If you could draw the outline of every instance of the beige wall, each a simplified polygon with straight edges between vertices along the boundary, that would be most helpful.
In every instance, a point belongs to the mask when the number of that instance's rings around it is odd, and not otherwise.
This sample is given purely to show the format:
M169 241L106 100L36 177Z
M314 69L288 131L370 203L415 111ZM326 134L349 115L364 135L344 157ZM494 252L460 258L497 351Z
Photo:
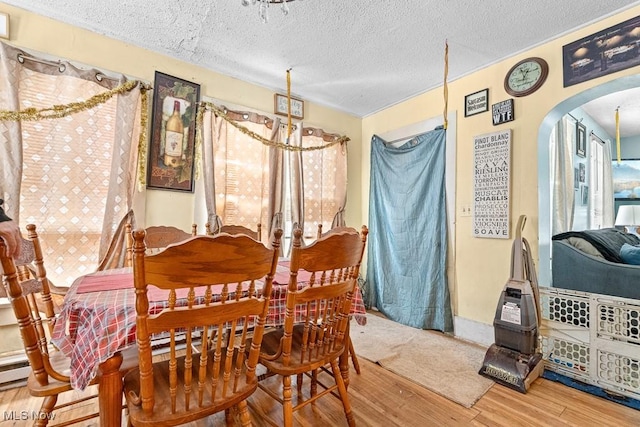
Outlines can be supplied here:
M565 99L604 82L637 73L637 67L566 88L562 87L562 46L575 40L640 14L640 6L535 48L460 79L449 83L449 110L457 110L456 262L454 277L449 278L456 293L453 297L455 315L487 324L492 322L497 298L508 275L511 241L473 238L471 234L471 217L460 216L462 205L472 205L472 137L507 128L513 129L511 220L524 213L528 219L524 234L537 257L538 224L537 155L538 128L549 111ZM272 111L273 90L256 86L74 27L67 25L0 3L0 11L11 14L11 45L130 75L152 83L155 70L200 83L202 95L208 96L268 112ZM368 223L370 152L370 141L373 134L380 134L440 115L443 108L442 91L440 87L362 120L318 105L305 103L306 123L349 136L349 172L347 224L355 226ZM515 99L515 121L494 127L489 112L466 118L462 108L465 95L489 87L490 104L509 98L503 88L504 75L514 63L528 56L540 56L548 61L550 69L549 77L542 88L530 96ZM166 191L147 191L147 224L172 224L188 229L193 217L193 195ZM451 59L458 53L456 44L451 42L449 53ZM443 58L433 58L441 63Z
M56 59L66 59L104 70L124 74L153 84L155 70L201 84L201 96L207 96L270 113L273 111L273 90L261 87L209 71L195 65L173 59L169 57L34 14L0 2L0 11L10 14L10 39L8 43L31 52L44 54ZM361 226L361 176L359 172L361 157L361 122L359 118L311 103L305 102L305 124L348 136L351 140L348 145L349 154L348 201L346 216L347 223L357 227ZM146 225L158 224L175 225L189 231L193 220L193 194L149 189L146 196ZM286 77L284 69L282 87L276 89L281 92L286 88ZM291 83L295 86L295 74Z
M457 110L456 201L456 260L454 277L450 277L450 287L456 290L454 311L457 316L491 325L500 291L509 275L511 240L475 238L471 235L472 217L460 216L462 205L473 205L472 192L473 147L472 142L474 136L505 129L512 129L512 148L511 203L512 235L518 216L524 214L527 218L524 235L531 245L536 261L538 248L538 181L537 170L538 130L545 116L560 102L587 89L611 80L637 73L636 67L563 89L562 60L562 46L571 42L640 14L640 6L520 54L465 77L449 83L449 110ZM465 118L463 106L465 95L488 87L490 104L510 98L503 88L503 80L506 73L516 62L530 56L540 56L549 63L549 76L543 87L533 94L522 98L515 98L515 121L493 127L490 112ZM362 129L363 153L369 153L371 136L441 115L443 108L443 90L438 88L364 119ZM370 162L369 156L363 156L362 167L363 198L362 203L363 218L367 218ZM453 41L449 47L449 59L457 55L457 46ZM433 58L434 61L443 62L443 58Z

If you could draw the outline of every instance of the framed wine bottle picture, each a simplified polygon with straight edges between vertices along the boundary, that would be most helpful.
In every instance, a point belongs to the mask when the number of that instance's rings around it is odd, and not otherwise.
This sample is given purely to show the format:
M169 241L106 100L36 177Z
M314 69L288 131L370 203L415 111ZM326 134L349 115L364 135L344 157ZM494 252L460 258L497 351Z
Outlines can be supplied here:
M194 171L196 110L200 95L200 85L156 71L155 75L151 125L151 134L147 168L147 188L191 192L194 188L193 183Z

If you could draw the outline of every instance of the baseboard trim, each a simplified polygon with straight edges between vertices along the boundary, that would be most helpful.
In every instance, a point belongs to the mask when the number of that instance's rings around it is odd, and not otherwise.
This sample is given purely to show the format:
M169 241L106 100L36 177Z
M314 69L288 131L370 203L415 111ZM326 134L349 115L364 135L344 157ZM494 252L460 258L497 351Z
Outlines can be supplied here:
M481 345L487 347L494 343L495 339L493 326L457 316L454 316L454 333L457 338L476 343Z

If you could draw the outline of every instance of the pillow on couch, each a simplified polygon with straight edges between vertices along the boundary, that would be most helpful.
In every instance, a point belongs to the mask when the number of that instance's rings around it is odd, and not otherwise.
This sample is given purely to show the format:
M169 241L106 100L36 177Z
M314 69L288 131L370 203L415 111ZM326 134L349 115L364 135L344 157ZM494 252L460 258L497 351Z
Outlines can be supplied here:
M579 237L568 237L566 240L567 242L577 249L589 255L603 259L604 257L597 248L590 243L584 239Z
M620 256L624 263L634 265L640 265L640 246L635 246L625 243L621 248L620 252Z

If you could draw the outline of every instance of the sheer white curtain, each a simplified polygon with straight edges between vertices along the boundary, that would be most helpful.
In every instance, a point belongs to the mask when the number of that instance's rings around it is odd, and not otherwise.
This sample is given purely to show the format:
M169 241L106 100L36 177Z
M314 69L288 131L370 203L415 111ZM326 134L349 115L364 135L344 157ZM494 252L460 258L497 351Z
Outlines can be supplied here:
M614 223L614 208L613 185L611 165L611 147L609 141L603 141L592 132L590 140L590 168L589 191L589 205L590 209L589 222L589 228L594 229L613 227Z
M573 144L575 140L575 126L570 122L569 118L566 116L558 122L551 135L550 140L551 181L552 209L551 215L552 221L552 236L559 233L571 230L573 225L575 202L573 150Z
M0 196L6 200L7 213L23 227L28 223L35 223L41 238L49 276L58 285L70 284L77 276L94 270L108 255L118 257L113 244L124 218L131 215L136 186L141 87L137 85L133 89L92 107L61 118L32 121L0 121ZM29 108L39 109L76 102L83 102L96 95L117 87L126 81L123 76L120 80L108 78L98 70L82 70L67 62L55 64L31 60L32 55L3 43L0 47L0 110L17 111Z
M281 227L277 219L282 217L283 190L282 161L282 150L268 146L248 135L211 111L207 109L203 114L203 126L202 165L207 213L207 220L214 230L221 224L243 225L252 229L260 222L268 232L263 234L263 241L268 242L275 227ZM279 119L273 120L256 113L227 111L227 115L247 129L268 140L276 142L279 134Z
M310 235L315 238L318 224L322 224L325 231L337 226L345 226L344 213L346 205L347 179L347 153L346 144L336 144L325 149L304 151L301 153L302 165L302 179L291 182L303 184L304 235ZM323 146L337 138L337 135L327 134L320 129L310 128L302 128L302 147L316 147Z

